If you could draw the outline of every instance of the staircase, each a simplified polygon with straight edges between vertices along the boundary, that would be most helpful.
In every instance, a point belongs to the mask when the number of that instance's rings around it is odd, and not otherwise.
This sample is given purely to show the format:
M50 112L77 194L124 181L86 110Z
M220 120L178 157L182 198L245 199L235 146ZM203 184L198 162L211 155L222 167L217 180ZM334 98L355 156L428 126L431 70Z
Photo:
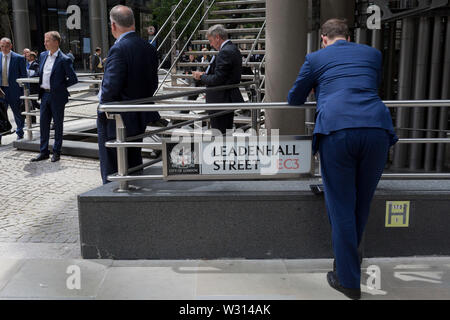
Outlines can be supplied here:
M238 46L243 57L243 68L242 81L255 81L255 68L261 76L262 86L264 82L265 52L265 0L227 1L199 0L192 3L193 7L203 7L203 13L199 9L198 16L203 15L203 19L196 32L192 35L180 35L172 33L171 52L165 52L162 56L170 55L172 61L170 70L160 68L160 84L157 95L179 92L184 92L201 89L205 87L195 87L191 71L205 71L209 64L211 57L219 53L210 47L205 35L209 27L216 24L223 24L228 31L229 39ZM160 103L170 104L195 103L205 103L204 93L196 99L187 101L187 97L164 100ZM237 112L235 124L240 126L251 123L250 115L244 116L242 112ZM168 120L180 119L180 113L174 112L165 112L162 116ZM180 21L182 17L177 17L183 9L179 7L177 11L173 14L172 23ZM182 118L188 120L195 119L200 112L192 112L188 115L184 114ZM245 88L240 88L245 101L255 98L248 94ZM192 36L186 41L179 41L174 45L175 39L183 37ZM186 61L190 54L194 57L194 61ZM206 55L208 62L201 62L201 58ZM178 49L178 55L173 54ZM170 29L170 22L166 26ZM176 58L177 62L173 63Z

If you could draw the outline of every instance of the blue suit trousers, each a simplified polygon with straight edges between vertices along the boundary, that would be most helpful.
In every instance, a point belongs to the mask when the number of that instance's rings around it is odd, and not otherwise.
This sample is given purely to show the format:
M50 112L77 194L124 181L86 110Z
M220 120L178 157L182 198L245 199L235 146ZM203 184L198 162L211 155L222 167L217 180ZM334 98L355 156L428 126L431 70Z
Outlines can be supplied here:
M110 183L107 179L108 175L114 174L118 171L117 156L117 148L109 148L105 146L106 142L116 139L116 124L115 120L107 119L105 113L99 113L97 120L97 128L100 164L100 168L103 184ZM141 151L141 148L127 148L127 153L128 169L141 165L143 163ZM137 139L132 142L142 142L142 139ZM135 131L128 134L131 136L135 135ZM128 124L127 128L130 130L132 127Z
M61 154L61 152L63 137L63 127L64 115L65 103L62 104L55 101L57 99L52 99L51 93L44 93L42 96L40 110L40 154L49 154L48 146L49 148L50 127L51 119L53 118L55 128L54 135L55 139L53 149L53 153Z
M386 130L377 128L353 128L335 131L329 135L319 135L319 148L321 163L321 167L327 210L332 232L332 239L333 249L336 261L336 269L339 281L342 286L348 288L360 288L361 269L357 251L368 219L371 202L387 160L389 145L389 136Z
M3 87L2 85L1 89L5 92L5 97L4 101L7 103L5 104L10 106L13 112L14 118L16 125L16 133L18 137L22 138L24 134L23 130L25 122L25 118L21 113L20 107L21 103L21 99L12 98L10 93L9 91L9 87Z

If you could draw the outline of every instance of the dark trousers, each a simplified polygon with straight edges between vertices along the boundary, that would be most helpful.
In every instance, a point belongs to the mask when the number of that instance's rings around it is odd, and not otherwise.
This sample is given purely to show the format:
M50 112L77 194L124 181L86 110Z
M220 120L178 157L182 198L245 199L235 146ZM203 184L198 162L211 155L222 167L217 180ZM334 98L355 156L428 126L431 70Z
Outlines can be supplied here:
M40 154L49 154L49 150L50 124L53 117L54 125L54 137L55 139L53 147L53 153L60 154L61 152L63 137L63 127L64 115L65 103L58 103L52 98L52 94L45 92L42 96L41 100L40 111Z
M229 113L231 114L222 115L224 116L215 117L210 119L211 128L220 130L222 134L225 134L227 129L233 129L234 113L234 112ZM212 111L214 112L210 112L207 114L212 114L216 112L221 112L219 111Z
M320 137L319 144L321 167L328 216L331 224L333 249L336 261L336 268L339 280L342 286L348 288L360 288L360 279L361 275L358 249L369 214L371 201L387 160L389 145L389 136L385 130L376 128L354 128L341 130Z
M99 113L97 120L97 127L99 151L100 167L103 184L110 183L107 179L108 175L114 174L118 171L117 160L117 153L116 148L107 148L105 145L106 142L116 139L116 127L115 120L107 119L105 113ZM132 168L142 164L143 163L141 151L141 148L127 148L128 168ZM142 139L134 141L135 142L142 142Z
M22 112L20 108L21 102L21 100L11 99L10 95L9 94L9 87L4 87L2 86L1 88L5 94L5 99L3 100L7 103L5 104L10 106L13 112L14 117L17 129L16 128L16 133L19 138L23 137L24 133L23 129L24 127L25 121L25 117L20 113Z

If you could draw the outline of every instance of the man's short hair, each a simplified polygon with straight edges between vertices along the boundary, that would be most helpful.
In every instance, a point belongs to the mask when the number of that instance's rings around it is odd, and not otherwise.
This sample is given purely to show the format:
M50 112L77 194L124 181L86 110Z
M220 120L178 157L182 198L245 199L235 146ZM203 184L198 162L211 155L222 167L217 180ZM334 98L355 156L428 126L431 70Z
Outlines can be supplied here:
M58 31L50 31L44 34L47 35L51 36L52 39L58 42L59 46L61 43L61 37Z
M37 56L37 53L33 51L30 51L30 56L33 56L36 60Z
M208 30L207 29L206 36L207 38L211 36L214 37L217 35L222 39L225 40L229 39L228 38L228 34L224 26L220 24L219 24L211 26Z
M0 42L5 41L11 44L12 44L12 43L11 39L7 38L8 37L4 37L0 39Z
M322 25L321 29L321 33L323 36L327 36L330 40L332 40L338 37L344 37L346 40L350 35L350 33L348 25L346 20L344 19L340 19L334 18L328 20Z
M110 14L110 19L115 22L115 23L121 27L125 28L129 28L135 25L135 20L133 12L131 8L123 5L117 5L111 9Z

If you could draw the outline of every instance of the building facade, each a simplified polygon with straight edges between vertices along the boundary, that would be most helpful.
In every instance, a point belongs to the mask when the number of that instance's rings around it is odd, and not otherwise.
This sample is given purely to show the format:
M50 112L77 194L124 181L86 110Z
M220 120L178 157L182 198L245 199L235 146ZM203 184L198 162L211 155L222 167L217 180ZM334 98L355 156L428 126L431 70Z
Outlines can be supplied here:
M78 70L89 70L89 57L94 51L96 47L100 47L105 55L114 40L109 29L109 11L114 5L123 4L132 7L135 13L137 32L147 38L146 30L152 23L153 17L150 10L153 0L138 0L132 1L116 0L2 0L0 4L0 37L10 37L13 41L14 51L21 53L24 48L29 48L40 53L45 50L43 41L45 32L52 30L56 30L60 32L62 38L61 49L64 53L71 51L75 57L74 67Z

